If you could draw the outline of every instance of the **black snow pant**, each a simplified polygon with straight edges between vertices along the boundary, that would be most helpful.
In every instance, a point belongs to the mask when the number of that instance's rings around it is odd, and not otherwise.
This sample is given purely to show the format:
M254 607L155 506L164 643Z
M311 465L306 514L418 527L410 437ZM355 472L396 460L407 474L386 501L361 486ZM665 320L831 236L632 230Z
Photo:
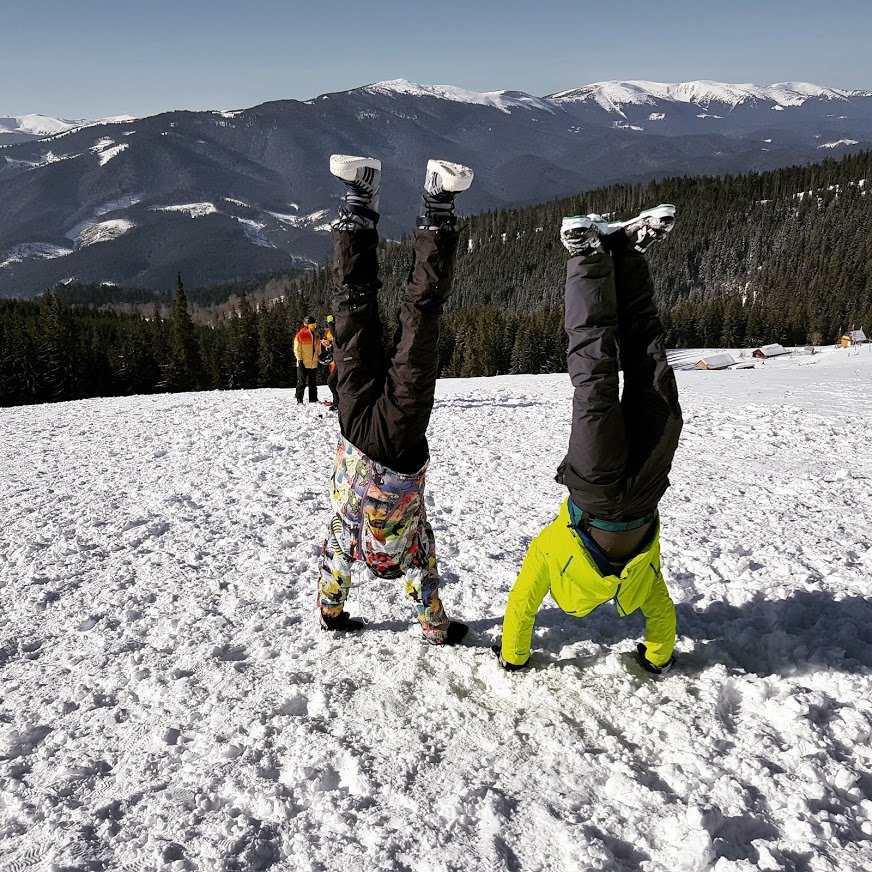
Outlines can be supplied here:
M338 408L339 400L337 387L338 381L338 371L335 365L328 366L328 374L326 382L332 396L332 401Z
M377 230L359 229L334 231L333 308L336 318L334 345L339 401L339 418L342 435L371 458L396 471L407 474L418 472L429 458L426 432L432 411L438 367L439 317L451 289L458 236L456 231L417 230L415 237L413 263L400 302L399 323L392 360L385 361L378 308L379 279L377 253Z
M569 340L568 369L574 389L572 427L568 452L557 476L568 487L573 503L594 519L627 522L652 514L669 485L668 476L683 424L674 374L665 354L662 326L653 297L653 286L646 261L621 233L605 239L610 251L568 260L565 293L565 324ZM633 535L627 533L605 534L595 529L590 532L605 548L616 544L621 552L629 539L636 540L631 547L639 546L650 526ZM624 373L624 393L619 397L619 367Z
M299 404L303 401L304 393L308 385L308 398L310 403L316 403L318 399L317 390L317 368L306 368L302 362L298 361L297 368L296 399Z

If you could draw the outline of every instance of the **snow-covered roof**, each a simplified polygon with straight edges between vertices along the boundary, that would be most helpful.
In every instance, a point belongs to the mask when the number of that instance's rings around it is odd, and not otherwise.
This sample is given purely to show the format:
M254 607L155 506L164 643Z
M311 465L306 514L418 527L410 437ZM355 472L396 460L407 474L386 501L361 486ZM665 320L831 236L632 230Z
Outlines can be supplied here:
M710 355L701 359L696 364L697 368L713 370L720 369L724 369L736 363L732 355L727 352L722 352L716 354Z
M759 352L765 357L771 357L783 355L790 353L781 344L775 343L761 346L754 351Z

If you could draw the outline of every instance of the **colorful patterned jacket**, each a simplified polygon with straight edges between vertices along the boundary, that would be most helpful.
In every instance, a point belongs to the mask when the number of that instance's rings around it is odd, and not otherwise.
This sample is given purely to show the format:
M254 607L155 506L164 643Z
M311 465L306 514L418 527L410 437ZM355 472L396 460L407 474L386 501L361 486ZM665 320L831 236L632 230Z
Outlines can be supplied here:
M426 464L415 474L401 474L375 461L341 437L334 464L331 494L334 514L322 554L320 588L323 605L325 595L343 602L351 583L351 570L355 562L364 562L375 575L384 578L404 577L406 593L426 606L439 585L433 532L427 520L424 501Z

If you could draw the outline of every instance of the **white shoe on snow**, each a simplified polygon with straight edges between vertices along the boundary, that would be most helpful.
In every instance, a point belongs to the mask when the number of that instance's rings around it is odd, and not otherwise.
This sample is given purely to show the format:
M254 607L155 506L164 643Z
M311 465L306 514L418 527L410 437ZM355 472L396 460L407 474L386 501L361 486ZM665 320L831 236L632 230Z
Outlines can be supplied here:
M643 211L633 218L622 222L612 222L608 225L612 233L622 228L638 252L644 252L649 245L664 238L671 231L674 225L676 208L673 204L661 204L650 209Z
M381 162L378 158L337 154L332 154L329 163L331 174L343 181L347 188L344 200L344 209L340 209L341 215L340 222L361 223L353 221L353 216L358 216L367 221L377 221L379 206L379 199L381 172Z
M431 197L439 197L445 195L455 195L469 189L473 181L474 173L472 169L463 165L435 159L430 159L427 164L424 187L425 194Z
M560 231L560 239L564 246L572 257L589 255L602 251L601 237L610 233L609 226L603 217L595 213L585 215L568 216L563 218Z

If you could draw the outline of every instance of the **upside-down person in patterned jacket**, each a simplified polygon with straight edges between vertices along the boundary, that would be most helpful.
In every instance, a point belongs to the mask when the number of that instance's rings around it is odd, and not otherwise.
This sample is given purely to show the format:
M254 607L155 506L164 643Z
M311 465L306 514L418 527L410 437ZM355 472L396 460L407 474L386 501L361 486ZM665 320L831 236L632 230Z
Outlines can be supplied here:
M569 253L565 291L565 320L569 343L567 365L574 388L572 426L568 452L556 478L570 490L555 520L541 531L530 546L508 599L501 644L493 647L501 666L508 670L522 669L529 661L535 616L548 591L563 610L580 618L611 599L622 616L640 609L646 618L646 640L637 647L639 663L649 672L662 674L672 668L676 626L674 606L660 571L658 502L669 485L668 475L683 423L676 383L663 346L663 330L653 298L653 285L643 253L649 244L666 236L674 224L675 207L664 203L625 222L607 223L599 214L564 218L560 236ZM619 366L624 372L624 393L619 396Z
M360 630L364 622L350 617L344 607L349 592L353 564L362 562L379 578L403 578L406 593L412 598L425 640L436 645L458 643L468 627L447 617L441 603L433 532L425 515L424 490L429 454L426 432L433 406L438 364L439 317L451 287L458 236L453 197L471 186L473 171L457 164L430 160L425 175L423 210L415 237L413 264L400 302L399 325L393 359L384 361L378 305L377 223L381 165L375 158L333 155L330 160L330 172L346 184L346 193L334 226L333 309L336 319L334 342L341 437L335 461L332 483L333 514L322 550L319 579L320 626L325 630Z

